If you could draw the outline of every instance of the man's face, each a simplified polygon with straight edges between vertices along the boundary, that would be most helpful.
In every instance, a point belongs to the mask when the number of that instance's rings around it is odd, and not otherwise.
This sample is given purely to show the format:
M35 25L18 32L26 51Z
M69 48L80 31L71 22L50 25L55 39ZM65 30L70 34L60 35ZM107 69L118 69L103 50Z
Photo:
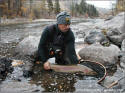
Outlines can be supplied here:
M67 32L69 30L70 26L70 24L58 24L59 29L63 32Z

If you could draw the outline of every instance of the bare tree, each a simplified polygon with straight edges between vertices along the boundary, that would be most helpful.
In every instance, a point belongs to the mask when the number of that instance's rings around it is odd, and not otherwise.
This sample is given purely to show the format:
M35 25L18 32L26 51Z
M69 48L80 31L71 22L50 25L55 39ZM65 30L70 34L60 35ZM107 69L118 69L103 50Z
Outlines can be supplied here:
M48 9L49 17L50 15L53 11L53 5L52 0L47 0L48 5Z
M54 8L55 14L58 14L60 11L60 7L59 0L55 0L55 8L54 6L55 10Z

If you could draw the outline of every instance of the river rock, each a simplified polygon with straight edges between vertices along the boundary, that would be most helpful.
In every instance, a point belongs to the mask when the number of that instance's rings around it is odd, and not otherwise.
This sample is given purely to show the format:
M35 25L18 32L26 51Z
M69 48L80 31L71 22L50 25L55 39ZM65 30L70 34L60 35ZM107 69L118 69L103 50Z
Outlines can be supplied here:
M101 63L105 65L114 64L116 64L117 60L118 62L118 57L120 50L118 47L112 44L108 47L105 47L98 43L97 43L90 45L86 45L84 44L82 49L78 52L81 58L84 60L96 61Z
M103 33L102 34L100 30L100 32L98 31L91 31L87 37L86 35L84 42L88 44L92 44L98 42L101 44L108 43L109 42L107 38L105 37Z
M114 16L110 16L106 18L105 21L111 20L113 17Z
M121 33L119 29L115 28L116 29L111 29L107 32L107 36L120 35Z
M120 64L125 70L125 39L124 39L121 46L121 56L120 60Z
M125 21L124 23L120 29L121 33L125 33Z
M123 40L124 38L125 40L125 25L124 23L120 29L115 29L117 28L113 29L112 29L107 32L107 36L110 41L114 44L118 46L121 46L121 44Z
M96 23L95 26L100 28L101 29L111 29L109 28L114 29L116 29L114 28L120 29L122 26L124 22L124 14L125 12L122 12L120 13L115 16L110 20L105 20L107 21L103 20L102 20Z
M125 39L125 29L124 16L124 12L120 13L115 16L110 20L102 20L96 23L95 26L96 27L100 28L101 29L106 29L109 31L105 34L107 34L107 36L111 43L112 43L120 47L121 47L121 42L122 44L123 39Z
M124 53L125 51L125 39L124 39L121 46L121 49Z
M123 40L121 35L115 35L113 36L108 36L108 37L110 41L111 42L116 45L119 46L121 46L122 40Z
M20 54L21 55L35 55L33 54L37 51L40 38L41 37L29 36L25 38L17 45L16 49L15 47L15 52Z

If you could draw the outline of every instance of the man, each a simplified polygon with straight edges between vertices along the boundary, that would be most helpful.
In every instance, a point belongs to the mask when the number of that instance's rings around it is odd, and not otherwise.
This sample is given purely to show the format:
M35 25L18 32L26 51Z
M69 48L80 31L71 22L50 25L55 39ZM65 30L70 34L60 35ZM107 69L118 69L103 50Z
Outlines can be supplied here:
M43 62L43 65L45 70L49 70L50 68L50 62L47 60L50 58L55 57L56 60L55 60L57 64L63 65L70 64L76 64L78 63L78 59L76 55L74 44L75 42L75 38L73 33L70 28L70 22L71 24L70 15L66 12L62 12L57 15L57 24L51 25L52 26L47 26L44 30L41 36L41 37L38 48L38 59Z

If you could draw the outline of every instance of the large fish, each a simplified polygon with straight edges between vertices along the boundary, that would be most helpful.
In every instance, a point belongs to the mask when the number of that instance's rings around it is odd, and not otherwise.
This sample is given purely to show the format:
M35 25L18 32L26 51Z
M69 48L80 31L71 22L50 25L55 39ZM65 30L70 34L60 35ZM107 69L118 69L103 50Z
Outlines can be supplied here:
M97 75L97 72L94 71L90 68L89 68L86 66L78 64L79 65L59 65L51 64L50 67L51 65L51 69L57 72L65 72L70 73L81 72L85 75Z
M97 75L97 72L96 72L90 68L86 66L81 64L73 65L62 65L50 64L51 69L57 72L63 72L70 73L81 72L85 75ZM12 65L13 67L18 66L24 64L24 62L20 60L13 60Z

